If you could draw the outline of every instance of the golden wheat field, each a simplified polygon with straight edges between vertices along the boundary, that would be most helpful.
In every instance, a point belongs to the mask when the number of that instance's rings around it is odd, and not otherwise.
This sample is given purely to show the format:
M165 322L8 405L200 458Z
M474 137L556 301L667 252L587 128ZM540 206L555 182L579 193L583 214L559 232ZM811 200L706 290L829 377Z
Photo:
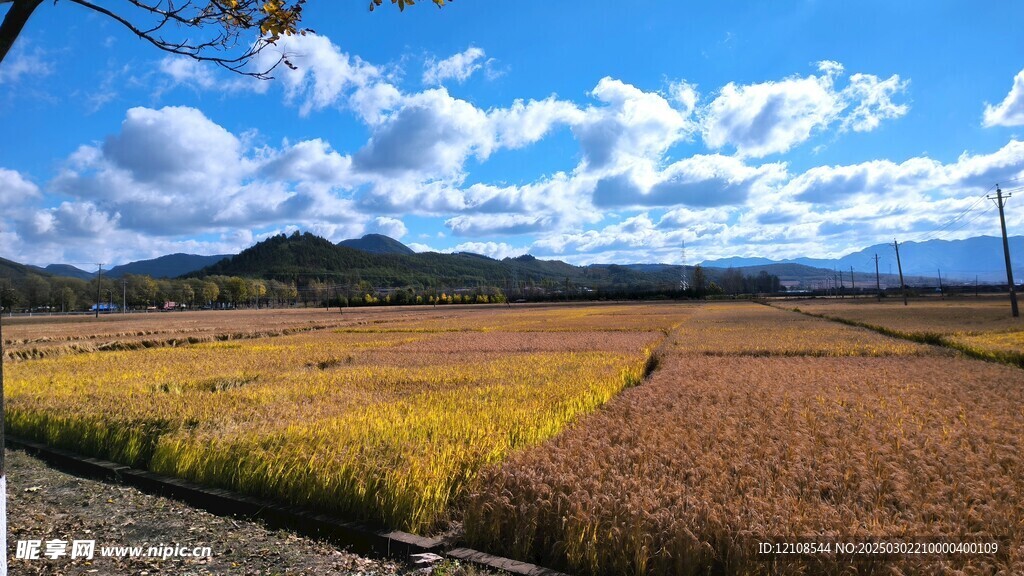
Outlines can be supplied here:
M159 472L422 532L438 526L481 468L499 461L513 450L543 441L642 378L652 349L693 309L687 306L606 306L552 308L433 311L338 315L330 320L299 314L277 317L271 312L218 324L218 317L190 330L228 334L246 320L259 324L250 337L150 347L73 353L11 363L7 370L7 420L10 433ZM101 331L83 329L64 338L122 338L125 328L109 321ZM279 335L260 337L261 331L278 326ZM30 339L11 329L11 339Z
M985 359L991 359L1024 367L1024 320L1011 317L1008 296L985 296L980 298L964 297L941 299L936 297L911 300L905 307L901 299L888 299L880 302L873 299L819 299L780 303L775 306L795 309L805 313L862 325L884 332L912 340L936 343Z
M658 369L644 385L623 392L602 409L550 442L525 450L484 472L466 508L465 529L473 545L579 574L1024 574L1024 374L1017 368L953 356L945 349L888 338L869 331L753 304L727 303L700 307L661 350ZM997 555L902 556L883 560L869 555L758 556L757 542L817 542L918 541L924 538L970 542L999 542Z
M464 542L484 550L580 574L1024 574L1024 370L971 358L949 347L926 344L787 310L745 302L512 307L385 309L156 315L140 324L128 319L91 323L31 323L3 327L11 348L56 345L61 352L11 354L6 368L10 433L160 472L421 533L461 524ZM758 542L906 542L924 540L999 544L997 553L887 556L830 553L772 556L758 554ZM936 309L902 328L943 325L956 338L1006 338L997 344L1014 351L1013 335L998 318ZM835 308L800 302L814 314L861 314L862 323L902 321L897 313L849 303Z

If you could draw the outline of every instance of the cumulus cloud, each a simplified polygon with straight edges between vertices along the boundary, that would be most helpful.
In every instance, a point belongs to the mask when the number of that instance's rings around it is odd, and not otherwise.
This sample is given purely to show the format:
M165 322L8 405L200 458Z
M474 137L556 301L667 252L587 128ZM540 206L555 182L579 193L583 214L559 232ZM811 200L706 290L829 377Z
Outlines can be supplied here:
M986 103L983 119L984 127L1005 126L1019 126L1024 125L1024 69L1015 76L1012 88L1002 102L994 106Z
M681 112L684 116L688 116L696 110L699 94L697 86L684 80L680 80L670 84L669 91L670 97L679 107Z
M497 146L512 149L520 148L541 140L550 130L559 125L575 125L583 122L586 116L575 104L552 97L540 101L532 100L526 102L517 99L510 107L493 109L488 114L488 119L493 128Z
M281 150L266 154L259 172L269 178L293 182L301 186L313 187L318 189L349 188L360 183L352 174L352 161L350 156L340 154L332 149L329 143L322 139L318 138L299 142L295 144L285 144Z
M107 137L102 147L102 155L117 169L125 170L136 182L186 188L201 186L215 187L235 181L247 171L247 162L239 163L241 141L225 129L211 121L199 110L187 107L166 107L159 110L137 107L128 110L119 133Z
M739 159L720 155L696 155L671 164L660 172L640 169L611 176L599 180L594 190L593 201L598 207L647 207L683 205L704 207L743 204L758 185L767 186L784 178L786 174L784 164L766 164L759 167L748 166Z
M814 167L788 181L781 190L783 194L799 201L817 204L866 204L885 200L918 199L930 194L939 197L959 196L983 193L1001 180L1008 180L1024 175L1024 142L1013 140L995 152L984 154L963 154L954 162L946 164L924 157L911 158L900 163L887 160L877 160L851 165Z
M514 214L475 214L458 216L447 220L445 224L454 234L465 236L474 236L496 234L524 234L540 232L550 229L552 222L551 217Z
M598 261L609 258L613 261L623 261L623 254L632 254L643 262L661 262L666 260L656 255L677 252L685 233L679 230L659 230L656 224L647 213L641 213L600 229L551 235L537 241L531 246L531 253L540 256L553 256L576 262L590 262L596 256Z
M439 85L448 80L454 80L460 83L464 82L476 71L483 67L483 62L486 56L484 50L477 47L471 46L465 51L439 61L433 58L428 59L425 63L425 68L422 79L423 83L427 85Z
M527 249L520 247L515 247L509 244L502 242L468 242L461 243L450 249L443 251L449 253L466 252L483 255L496 259L500 259L519 256L527 253Z
M841 100L854 108L842 120L842 130L851 129L858 132L867 132L878 128L883 120L898 118L906 114L909 109L908 104L898 104L893 101L894 96L904 93L910 82L902 80L896 74L885 80L881 80L876 76L868 74L853 74L849 80L849 84L841 93Z
M467 102L450 96L444 88L423 92L406 98L401 108L384 124L375 130L369 141L354 157L355 169L365 172L381 173L390 176L415 173L422 179L449 177L459 173L467 157L472 153L482 160L488 157L494 144L486 113Z
M136 108L129 110L118 132L107 137L101 145L84 145L69 157L62 172L50 182L50 189L75 199L65 210L42 211L35 233L58 232L62 222L71 229L85 229L69 220L74 206L79 214L106 214L105 225L160 236L206 233L238 227L255 228L286 222L315 225L328 234L358 231L362 226L350 200L336 193L338 189L353 184L348 158L335 153L324 141L314 140L285 145L280 149L250 149L243 141L195 109L184 107L168 107L160 109Z
M309 34L282 37L275 45L261 51L254 62L255 69L265 70L277 63L279 57L284 56L295 67L279 66L274 70L274 75L283 86L287 100L298 104L300 115L305 116L311 112L333 106L357 90L372 87L382 76L381 71L376 67L367 63L357 56L351 56L345 53L325 36ZM259 89L266 90L266 84L260 84Z
M41 193L37 185L15 170L0 168L0 210L7 211L28 204L41 198Z
M79 147L44 189L64 197L44 205L42 191L22 173L0 169L0 203L23 201L21 216L2 232L16 231L12 249L50 256L90 250L96 255L76 259L150 257L164 251L225 252L243 248L267 234L300 227L336 240L374 231L398 238L410 234L403 215L426 215L444 223L443 229L467 241L445 251L469 251L499 258L528 252L578 263L606 261L678 261L680 242L685 241L692 258L726 256L742 245L757 246L768 256L814 254L823 235L833 239L831 248L927 226L966 207L963 200L1002 180L1024 175L1024 144L1014 141L994 152L970 152L947 164L927 157L814 167L794 174L785 163L752 160L791 149L827 130L867 132L909 112L905 97L909 84L899 76L848 75L838 62L821 62L814 74L746 85L730 84L703 97L695 85L680 79L658 93L608 76L575 101L555 96L486 107L451 95L442 82L461 82L487 63L483 50L473 49L431 65L423 78L432 88L409 91L399 87L399 74L345 53L323 36L284 38L281 46L299 69L276 71L285 99L303 115L330 108L353 114L366 125L362 144L335 150L328 132L317 138L254 147L259 138L235 135L192 107L131 108L119 129L104 140ZM523 175L523 181L480 181L473 172L500 150L526 149L561 129L576 139L579 154L553 174ZM224 90L225 83L204 68L166 58L159 67L169 81L205 90ZM446 238L432 230L414 229L419 239ZM993 116L1012 117L1005 102L991 108ZM273 83L257 83L245 88L263 92ZM68 236L82 240L65 249ZM413 243L415 250L431 250L427 244ZM498 243L492 236L517 238Z
M381 234L396 239L400 239L408 233L408 229L402 220L391 217L376 217L371 222L367 228L367 232Z
M835 85L844 68L837 62L825 61L818 64L820 74L747 85L727 84L701 113L704 142L713 149L732 146L741 157L759 157L785 152L806 141L815 133L841 119L841 129L868 131L877 128L882 120L901 117L908 111L908 105L893 103L893 97L904 92L908 84L896 74L885 80L866 74L854 74L846 88L837 90Z
M674 144L687 137L696 129L696 125L689 117L689 112L677 110L660 93L646 92L616 79L606 77L601 79L590 94L605 106L587 108L585 115L574 124L573 129L580 144L589 167L593 169L600 169L636 158L658 158Z

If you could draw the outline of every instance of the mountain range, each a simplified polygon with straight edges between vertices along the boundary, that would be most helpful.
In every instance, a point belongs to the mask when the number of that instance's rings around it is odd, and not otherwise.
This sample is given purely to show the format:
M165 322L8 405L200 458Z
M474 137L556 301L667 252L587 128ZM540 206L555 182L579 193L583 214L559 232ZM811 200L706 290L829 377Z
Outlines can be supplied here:
M936 279L941 270L943 280L973 282L976 278L983 282L1006 282L1004 253L1001 237L982 236L959 240L930 240L923 242L906 242L899 245L900 262L905 276L918 276ZM835 259L798 258L783 260L773 260L757 257L735 257L704 261L701 265L718 268L761 266L781 264L794 264L823 269L832 269L848 273L851 267L857 272L873 274L875 270L874 255L878 256L880 273L898 274L898 268L894 244L878 244ZM1024 279L1024 236L1013 236L1008 239L1010 250L1012 267L1015 271L1015 282Z
M679 265L650 263L577 266L554 260L541 260L529 255L499 260L473 253L417 253L397 240L373 233L334 244L307 233L273 237L234 255L201 256L180 253L119 265L103 272L105 277L117 278L127 274L143 274L158 278L219 274L284 279L313 276L356 279L378 285L422 284L475 285L533 281L562 282L603 287L639 286L677 282L684 273ZM1004 282L1005 274L1001 238L984 236L955 241L933 240L900 244L900 257L907 283L926 283L934 281L940 270L945 282L965 281ZM712 281L730 267L745 275L772 274L791 285L799 283L805 287L834 277L839 270L848 276L851 266L856 272L856 282L874 282L876 253L884 284L895 285L897 270L894 246L882 243L835 259L801 258L778 260L756 257L734 257L701 262ZM43 268L4 260L0 262L0 277L19 279L30 273L92 280L97 273L66 264L52 264ZM1014 268L1024 277L1024 235L1009 238Z
M146 275L155 278L175 278L213 264L232 255L220 255L208 256L178 253L147 260L136 261L103 270L103 275L112 278L119 278L127 274L140 275ZM49 275L76 278L88 281L96 277L96 271L87 271L68 264L51 264L45 267L28 266L29 269Z

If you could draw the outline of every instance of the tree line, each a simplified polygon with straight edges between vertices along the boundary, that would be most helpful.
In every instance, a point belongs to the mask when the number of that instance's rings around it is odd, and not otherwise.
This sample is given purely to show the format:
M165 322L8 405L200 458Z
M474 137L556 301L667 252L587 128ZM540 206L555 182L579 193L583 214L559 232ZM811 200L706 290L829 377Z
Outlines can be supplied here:
M500 286L481 278L470 285L439 282L410 284L402 286L375 285L356 274L293 275L291 279L261 278L219 274L171 279L129 274L118 278L106 277L85 280L68 277L51 277L30 273L21 278L0 278L0 298L5 311L66 313L93 310L98 303L101 310L201 309L248 308L302 306L430 305L496 303L511 301L542 301L671 298L703 298L711 296L782 292L779 278L763 271L756 275L745 275L734 269L708 271L696 265L686 284L653 282L594 285L567 276L560 280L552 278L530 279L513 282L507 276Z

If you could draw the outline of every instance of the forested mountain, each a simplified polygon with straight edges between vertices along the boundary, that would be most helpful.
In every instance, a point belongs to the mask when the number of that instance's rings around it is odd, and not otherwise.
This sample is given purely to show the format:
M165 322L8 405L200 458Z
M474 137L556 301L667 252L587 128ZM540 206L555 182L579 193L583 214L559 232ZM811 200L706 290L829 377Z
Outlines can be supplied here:
M206 256L180 253L176 253L148 260L137 261L114 267L103 273L111 277L118 278L128 274L145 275L155 278L175 278L203 268L231 256L223 255Z
M335 245L324 239L308 233L280 235L263 241L235 256L195 272L191 276L223 275L252 277L294 282L301 285L313 280L345 285L364 283L377 287L463 287L488 286L505 287L522 283L551 286L569 283L576 286L601 287L650 286L655 279L649 275L620 266L577 267L563 262L540 260L528 255L499 261L482 255L467 253L445 254L432 252L422 253L374 253L341 245Z
M413 250L400 242L387 236L376 234L368 234L358 239L349 239L339 242L337 245L377 254L403 254L410 255L415 253Z
M36 274L34 275L49 276L48 272L41 268L22 264L6 259L0 258L0 278L15 282L23 282L29 275Z
M144 308L174 302L191 306L315 305L332 301L360 301L367 304L431 302L443 293L461 295L461 301L479 301L478 296L542 299L666 296L779 292L783 288L821 291L836 286L872 290L875 284L874 274L858 270L853 283L847 270L831 270L794 263L766 263L730 268L703 267L699 274L694 267L660 263L572 265L562 261L541 259L528 255L498 260L474 253L415 253L395 240L377 234L335 244L311 233L296 233L268 238L233 256L195 256L179 254L128 264L105 271L98 287L96 274L65 265L51 265L45 269L0 259L0 296L16 308L34 310L80 310L99 299L115 304L119 298L129 308ZM202 261L214 263L172 279L165 277ZM932 286L929 279L906 275L909 285ZM895 287L899 281L882 273L881 286ZM74 274L77 278L54 274L50 270ZM682 295L684 280L689 290Z
M279 235L263 241L237 255L189 275L194 277L217 276L238 276L293 283L300 288L313 283L326 283L340 287L409 288L416 290L431 288L468 288L489 286L518 292L531 289L584 291L588 290L624 292L670 291L679 289L683 275L682 267L675 265L623 265L609 264L578 266L555 260L543 260L527 255L499 260L473 253L374 253L352 248L344 243L337 245L315 235L294 233L290 236ZM725 276L728 271L708 269L705 277L709 283ZM806 275L822 276L827 272L798 266ZM763 270L772 275L771 266L752 272L757 275ZM787 271L794 272L794 266L786 266ZM692 268L687 266L687 275L692 274Z
M65 264L51 264L43 268L31 267L40 272L54 276L61 277L74 278L88 281L96 276L96 270L90 271L83 270L71 265Z

